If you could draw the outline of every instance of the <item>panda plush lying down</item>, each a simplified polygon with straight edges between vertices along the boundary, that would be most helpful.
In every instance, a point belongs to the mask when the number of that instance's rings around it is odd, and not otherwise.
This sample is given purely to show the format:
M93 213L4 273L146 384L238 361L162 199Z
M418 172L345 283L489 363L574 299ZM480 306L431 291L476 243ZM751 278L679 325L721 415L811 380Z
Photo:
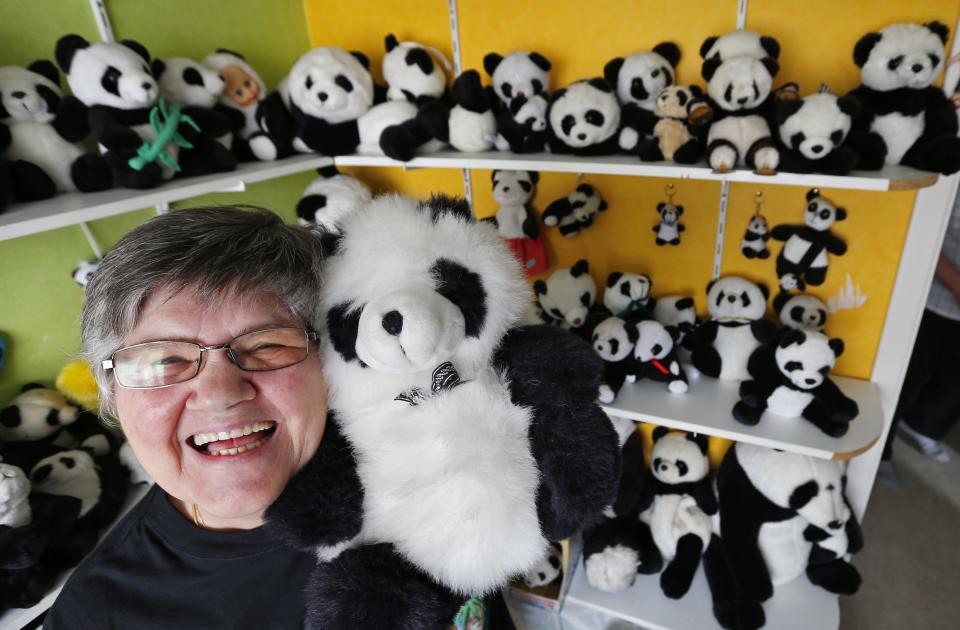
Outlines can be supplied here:
M619 465L618 437L596 402L602 364L586 343L555 326L517 327L531 299L521 269L492 226L475 221L466 202L438 196L421 203L398 196L384 196L355 211L341 223L341 237L324 270L326 328L321 343L330 408L321 448L268 511L267 520L278 536L296 546L314 550L320 559L311 577L307 591L308 628L445 628L467 596L492 592L542 559L549 540L559 540L598 521L614 496Z

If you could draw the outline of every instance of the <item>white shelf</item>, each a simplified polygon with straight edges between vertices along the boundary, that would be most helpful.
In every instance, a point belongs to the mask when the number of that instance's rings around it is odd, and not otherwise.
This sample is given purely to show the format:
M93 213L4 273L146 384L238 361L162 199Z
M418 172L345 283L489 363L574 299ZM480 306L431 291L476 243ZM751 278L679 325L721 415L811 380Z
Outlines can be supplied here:
M69 569L61 573L52 590L33 606L29 608L13 608L0 615L0 630L19 630L26 625L31 622L52 606L73 570ZM130 486L119 515L112 525L101 534L101 541L124 515L146 495L152 484L141 484Z
M233 172L173 180L151 190L138 190L118 188L96 193L72 193L59 195L50 199L22 204L13 204L0 214L0 241L120 214L209 193L228 190L243 190L243 185L306 171L333 164L330 158L317 155L304 155L271 162L243 163Z
M698 571L688 593L679 600L668 599L662 592L659 582L660 575L638 575L632 587L622 593L614 594L595 589L587 583L581 559L564 602L573 602L609 614L651 630L721 630L712 612L712 599L702 566ZM839 604L837 596L815 586L803 575L790 582L777 587L772 598L763 605L766 617L765 627L774 630L836 630L839 626Z
M767 411L756 426L746 426L733 417L732 410L739 398L739 383L715 379L701 375L691 379L689 392L685 394L670 394L664 383L645 381L624 385L614 402L603 407L608 414L683 430L702 433L820 458L845 460L864 452L877 441L884 425L878 386L869 381L835 376L830 376L846 395L856 401L859 407L859 415L851 424L847 434L839 438L829 437L804 418L783 418Z
M383 156L365 155L340 156L334 159L337 166L384 166L410 168L429 168L526 170L688 179L830 188L853 189L878 191L918 189L933 185L939 175L902 166L887 166L878 171L855 171L847 176L783 173L771 176L758 175L748 170L735 170L724 174L716 173L704 164L696 165L681 165L670 162L642 162L634 156L623 155L588 157L542 153L518 155L500 152L461 153L454 151L442 151L419 155L409 162L401 162Z

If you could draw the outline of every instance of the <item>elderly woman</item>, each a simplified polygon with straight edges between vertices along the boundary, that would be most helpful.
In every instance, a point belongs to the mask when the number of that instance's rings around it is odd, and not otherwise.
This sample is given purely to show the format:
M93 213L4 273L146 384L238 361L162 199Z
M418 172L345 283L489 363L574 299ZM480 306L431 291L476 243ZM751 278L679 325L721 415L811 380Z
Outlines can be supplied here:
M321 252L317 240L302 228L285 225L278 216L262 209L204 208L178 211L152 219L126 235L104 259L87 289L82 321L83 350L96 371L104 412L117 418L138 459L157 483L73 574L44 623L44 628L300 628L304 613L302 586L315 559L311 554L286 548L263 532L263 512L280 494L291 477L313 456L325 434L326 394L316 342Z

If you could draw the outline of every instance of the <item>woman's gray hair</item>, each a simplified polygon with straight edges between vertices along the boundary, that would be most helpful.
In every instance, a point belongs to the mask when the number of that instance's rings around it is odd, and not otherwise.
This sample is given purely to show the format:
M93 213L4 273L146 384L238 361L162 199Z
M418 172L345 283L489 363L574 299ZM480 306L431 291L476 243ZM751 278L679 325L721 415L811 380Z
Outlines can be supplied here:
M138 321L143 305L149 297L159 290L181 291L189 287L199 299L213 301L236 295L247 297L275 296L303 323L317 331L320 324L320 268L324 254L319 236L306 228L285 224L279 216L263 208L252 206L225 206L177 210L152 218L125 235L103 259L86 288L81 327L84 357L90 363L99 387L102 418L116 417L114 398L114 379L100 365L120 348Z

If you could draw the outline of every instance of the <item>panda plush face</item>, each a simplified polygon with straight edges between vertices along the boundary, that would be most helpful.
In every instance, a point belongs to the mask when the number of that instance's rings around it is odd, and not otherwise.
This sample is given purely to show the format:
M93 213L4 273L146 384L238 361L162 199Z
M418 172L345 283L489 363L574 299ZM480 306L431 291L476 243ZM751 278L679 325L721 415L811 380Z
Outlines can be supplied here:
M711 317L718 319L734 319L757 320L762 318L766 310L766 301L769 294L765 286L756 284L743 278L734 276L725 276L710 283L707 290L708 310Z
M634 344L637 340L638 332L636 326L629 325L619 317L610 317L598 324L594 330L592 337L592 342L594 349L603 360L609 362L617 362L627 358L633 353Z
M541 306L549 317L566 322L570 327L577 328L584 324L590 307L594 304L596 296L596 285L589 273L588 262L581 258L572 268L556 270L546 281L539 280L533 285Z
M284 81L280 91L305 114L334 124L356 119L367 111L373 103L374 94L372 78L361 60L347 51L333 47L320 47L307 52L299 58Z
M708 440L705 435L669 431L664 427L657 427L653 434L652 462L651 469L655 478L664 483L672 485L700 481L709 473L709 462L707 456Z
M67 35L57 42L56 55L58 63L67 76L68 83L73 94L88 106L101 105L126 110L143 108L152 106L158 97L158 87L149 66L150 60L149 53L141 44L128 40L117 43L89 43L77 35Z
M666 326L678 327L685 324L690 325L694 324L696 320L696 315L693 298L683 296L665 296L657 299L654 308L654 318L658 321Z
M943 69L948 31L947 27L937 22L924 25L909 23L893 24L876 33L869 33L859 40L854 51L854 61L861 69L861 81L864 86L879 91L886 91L902 88L920 89L928 87L934 83Z
M732 111L751 110L761 105L770 94L773 78L778 71L778 64L773 58L767 57L758 60L750 57L739 57L723 62L715 58L704 63L703 70L710 97L725 110Z
M632 54L624 58L616 58L605 65L604 76L609 83L616 87L617 96L622 104L634 103L649 110L653 110L655 100L664 88L674 83L675 73L674 69L680 58L680 51L676 44L667 42L656 45L652 52L644 52Z
M638 336L634 349L634 357L643 362L663 359L673 350L674 342L673 338L663 325L653 320L645 320L636 324Z
M839 97L828 93L816 93L799 100L785 100L777 103L777 111L779 126L779 136L784 145L800 153L809 160L818 160L828 155L843 142L850 130L853 116L859 111L859 103L852 97Z
M794 329L786 333L777 346L775 353L776 364L782 373L796 387L806 391L820 386L827 377L843 350L843 342L838 339L831 339L819 332Z
M62 95L58 85L59 76L55 67L48 61L39 61L26 68L12 66L0 67L0 120L7 122L28 122L49 123L55 118L56 110Z
M223 93L225 86L225 79L217 72L192 59L181 57L174 57L166 60L154 59L152 66L153 74L159 81L161 93L172 103L185 107L214 108Z
M613 272L608 276L603 299L604 306L614 313L620 312L627 308L633 302L647 300L650 296L652 282L648 275L617 272Z
M98 262L93 262L81 261L78 265L78 267L73 270L72 277L77 284L85 288L94 274L97 270L99 266Z
M764 36L748 30L737 30L718 37L714 36L708 37L703 43L700 50L701 57L705 60L716 59L723 61L739 57L748 57L759 59L766 57L778 58L780 50L779 42L772 37Z
M583 148L604 142L617 132L620 122L620 106L609 84L603 79L596 78L574 83L563 89L556 91L551 98L550 108L548 113L549 123L555 135L572 148Z
M663 89L656 98L656 102L654 110L657 116L661 117L686 120L688 116L689 106L695 97L702 96L699 88L695 86L668 86Z
M769 230L767 222L764 216L760 215L754 215L750 220L748 226L747 231L759 234L766 234Z
M528 133L533 132L541 132L545 130L547 125L547 115L548 103L546 98L541 94L536 94L528 98L524 96L517 97L512 100L509 107L514 120L525 128Z
M68 403L64 397L54 390L28 385L25 390L14 398L9 405L0 410L0 442L16 442L31 441L43 439L59 431L62 426L72 423L76 420L79 409Z
M502 102L508 104L516 97L523 96L529 99L534 95L545 95L549 90L549 72L551 68L550 62L537 52L515 51L503 57L495 53L489 53L484 58L484 67L491 78L494 90Z
M536 183L539 177L537 173L532 171L509 171L495 170L492 175L493 185L493 198L502 206L513 206L525 204L531 197Z
M213 69L225 80L225 86L219 101L223 104L235 108L245 108L256 104L261 98L265 98L267 93L265 83L255 71L244 59L241 55L224 49L219 50L203 59L203 65Z
M100 496L100 484L95 462L89 453L84 450L76 449L57 453L40 460L31 470L30 478L34 492L71 496L81 499L80 516L83 516L96 505Z
M774 308L778 314L782 325L788 328L818 331L822 331L827 321L827 308L822 301L811 295L802 294L798 295L791 295L782 292L774 301Z
M465 201L438 196L421 203L401 196L383 195L352 213L341 223L341 237L334 255L328 258L324 275L325 297L321 305L326 315L330 342L324 350L334 388L360 376L355 370L364 369L362 381L379 392L381 386L395 395L410 381L409 375L427 373L448 360L468 379L482 366L487 365L504 333L521 319L529 302L529 291L517 262L491 225L475 221Z
M429 50L416 42L400 42L390 33L385 40L386 53L382 65L383 77L388 86L388 97L392 100L408 100L413 101L422 96L437 98L443 95L447 84L447 77L441 65L437 63Z
M339 225L347 215L371 200L371 192L362 182L352 175L339 173L332 166L330 171L321 170L320 176L311 183L304 192L304 197L311 196L314 202L310 206L312 213L308 216L300 216L298 207L298 222L302 225L316 225L330 233L339 233Z
M805 211L804 220L805 224L815 230L820 231L828 230L836 221L845 220L846 216L846 211L842 208L838 208L825 198L821 196L817 189L811 189L807 194L808 204Z
M589 220L595 215L600 212L606 210L607 205L598 192L594 187L588 184L580 184L572 194L568 196L573 208L573 216L578 222L583 223Z

